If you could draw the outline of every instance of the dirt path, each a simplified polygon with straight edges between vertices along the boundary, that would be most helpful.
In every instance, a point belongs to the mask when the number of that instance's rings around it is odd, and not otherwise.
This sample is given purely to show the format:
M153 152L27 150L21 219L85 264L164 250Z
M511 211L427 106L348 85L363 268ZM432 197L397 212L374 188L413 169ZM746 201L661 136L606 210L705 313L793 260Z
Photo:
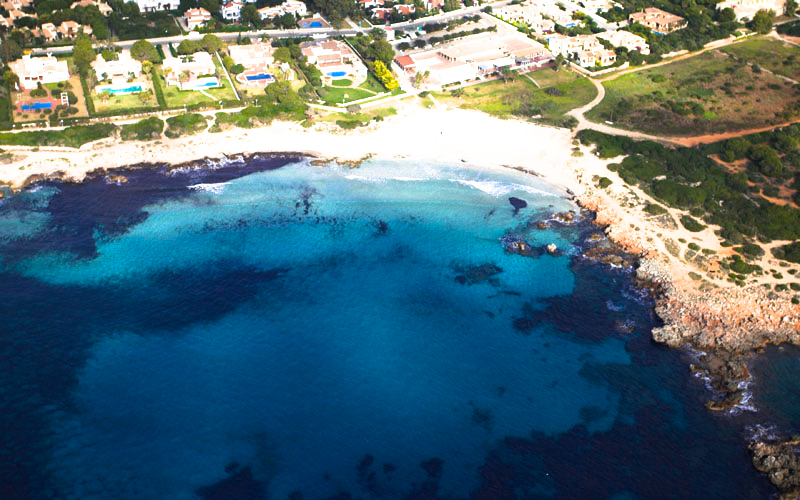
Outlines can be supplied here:
M578 124L575 130L589 129L612 135L620 135L639 140L650 140L678 146L690 147L771 130L800 122L800 119L790 121L785 123L723 133L684 137L678 136L661 136L623 129L604 123L597 123L586 119L585 114L599 104L605 97L606 92L603 83L618 78L623 75L656 67L697 56L706 52L746 40L747 38L725 39L710 43L700 51L692 52L654 64L631 68L600 79L588 78L595 86L599 94L589 103L582 107L574 109L567 113L578 120ZM786 40L775 33L770 33L770 37L789 43L794 43ZM795 82L789 78L781 77L789 81Z
M578 124L575 130L589 129L612 135L619 135L628 137L639 140L651 140L666 143L675 143L668 138L622 129L605 124L593 122L587 119L584 114L599 104L605 97L605 89L600 80L589 78L588 79L596 88L598 92L597 96L587 104L579 108L571 110L567 114L577 119Z

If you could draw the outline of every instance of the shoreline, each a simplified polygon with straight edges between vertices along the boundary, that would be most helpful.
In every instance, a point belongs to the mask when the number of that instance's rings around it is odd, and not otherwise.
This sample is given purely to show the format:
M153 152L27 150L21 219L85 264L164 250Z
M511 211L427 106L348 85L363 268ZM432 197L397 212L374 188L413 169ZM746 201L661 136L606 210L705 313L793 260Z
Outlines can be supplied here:
M382 160L405 159L449 163L489 171L515 170L534 176L563 193L580 208L594 213L594 224L621 250L635 257L636 285L649 290L655 300L655 311L665 324L651 332L652 339L675 349L689 346L700 353L687 369L700 378L706 377L714 393L706 408L725 412L741 404L749 374L747 359L767 344L793 343L800 346L800 306L791 303L791 293L768 291L755 285L744 288L720 281L695 280L689 277L695 267L680 256L672 255L666 241L679 238L697 242L725 257L731 250L720 248L711 228L702 233L690 233L680 225L670 228L644 213L643 206L651 197L624 182L606 166L613 160L599 160L586 147L577 145L572 132L517 120L502 120L477 111L439 108L431 109L405 105L393 116L364 128L344 132L326 122L307 129L295 123L276 122L266 127L251 129L232 129L217 133L204 132L191 136L144 143L102 140L75 151L17 150L22 158L0 167L0 181L16 190L47 178L79 183L87 177L108 176L110 182L125 182L124 173L118 170L149 167L188 168L224 158L261 156L306 158L318 166L334 161L353 168L366 159ZM788 449L777 445L770 447L751 445L761 455ZM598 178L607 177L613 182L609 188L598 187ZM614 256L614 252L593 257L601 263Z

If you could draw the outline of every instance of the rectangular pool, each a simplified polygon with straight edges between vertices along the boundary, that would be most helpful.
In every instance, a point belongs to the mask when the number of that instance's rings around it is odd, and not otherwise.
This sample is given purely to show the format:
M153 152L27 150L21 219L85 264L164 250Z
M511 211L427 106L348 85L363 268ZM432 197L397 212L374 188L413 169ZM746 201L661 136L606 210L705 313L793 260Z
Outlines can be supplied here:
M34 102L32 103L26 103L21 105L21 111L32 111L44 109L52 109L52 102Z
M124 87L115 87L110 85L106 86L101 86L96 88L98 94L107 91L114 95L124 95L141 92L144 90L141 84L137 84Z

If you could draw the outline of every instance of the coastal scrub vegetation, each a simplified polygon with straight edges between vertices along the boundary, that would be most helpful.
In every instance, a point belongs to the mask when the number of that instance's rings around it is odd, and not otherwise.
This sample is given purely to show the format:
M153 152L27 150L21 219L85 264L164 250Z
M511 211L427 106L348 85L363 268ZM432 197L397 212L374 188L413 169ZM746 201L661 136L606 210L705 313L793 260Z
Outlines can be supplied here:
M164 128L164 123L159 117L150 117L133 124L123 125L120 132L120 137L124 140L135 140L146 141L160 138Z
M164 135L170 138L176 138L182 136L195 134L204 130L207 125L205 116L197 113L187 113L168 118L166 121L168 127Z
M800 207L800 124L794 124L779 129L726 140L704 146L703 150L706 154L715 156L721 165L730 171L738 173L747 184L751 192L784 203L790 203Z
M265 98L261 99L261 104L249 106L237 113L231 113L221 112L216 114L216 121L214 131L233 126L244 128L250 128L271 123L275 119L282 119L288 121L301 121L305 119L306 111L308 107L297 92L293 89L291 83L287 81L279 81L269 85L265 89Z
M752 64L758 52L749 46L745 46L745 50L737 57L718 51L712 51L665 65L623 75L603 83L606 93L604 100L586 114L587 118L596 122L609 121L620 127L652 133L681 135L691 131L693 135L705 133L716 133L782 123L800 114L800 87L771 73L757 70ZM781 55L769 59L785 61L788 56Z
M775 39L758 37L738 43L732 44L721 49L721 51L737 59L758 65L777 74L796 80L800 80L800 49L790 44Z
M84 144L112 136L117 129L116 125L103 123L83 126L76 126L68 127L62 130L51 130L29 131L14 133L0 133L0 144L5 145L32 146L61 146L77 148Z
M666 205L684 210L691 211L692 217L686 216L680 221L690 230L700 224L693 218L698 218L721 227L719 235L731 245L779 240L792 240L800 238L800 210L790 204L778 204L752 191L746 174L727 169L703 152L694 148L670 148L651 141L635 141L627 137L613 136L590 130L581 130L577 136L584 145L594 144L597 155L608 158L623 155L627 155L616 167L620 176L626 183L638 185L646 192Z

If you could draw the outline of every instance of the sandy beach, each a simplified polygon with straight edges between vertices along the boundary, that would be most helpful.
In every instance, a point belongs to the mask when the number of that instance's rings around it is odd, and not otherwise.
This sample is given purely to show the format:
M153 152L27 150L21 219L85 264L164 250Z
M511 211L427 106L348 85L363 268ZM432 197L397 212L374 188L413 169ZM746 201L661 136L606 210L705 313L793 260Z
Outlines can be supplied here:
M204 132L195 136L144 143L103 140L85 146L80 150L67 151L63 148L42 148L38 151L25 151L21 148L5 148L23 157L16 161L0 167L0 180L16 188L21 186L32 176L63 172L65 178L80 180L90 171L100 168L113 168L145 162L162 162L176 164L206 157L217 158L223 155L263 152L304 152L326 158L344 161L355 161L371 156L381 159L398 158L415 158L459 163L463 161L474 165L521 167L541 175L553 185L574 190L577 186L575 177L567 166L570 156L571 135L568 130L544 127L516 120L501 120L479 112L454 109L426 109L416 106L405 106L399 113L369 127L345 133L332 124L320 123L308 129L294 123L274 122L271 126L254 129L236 129L215 133Z

